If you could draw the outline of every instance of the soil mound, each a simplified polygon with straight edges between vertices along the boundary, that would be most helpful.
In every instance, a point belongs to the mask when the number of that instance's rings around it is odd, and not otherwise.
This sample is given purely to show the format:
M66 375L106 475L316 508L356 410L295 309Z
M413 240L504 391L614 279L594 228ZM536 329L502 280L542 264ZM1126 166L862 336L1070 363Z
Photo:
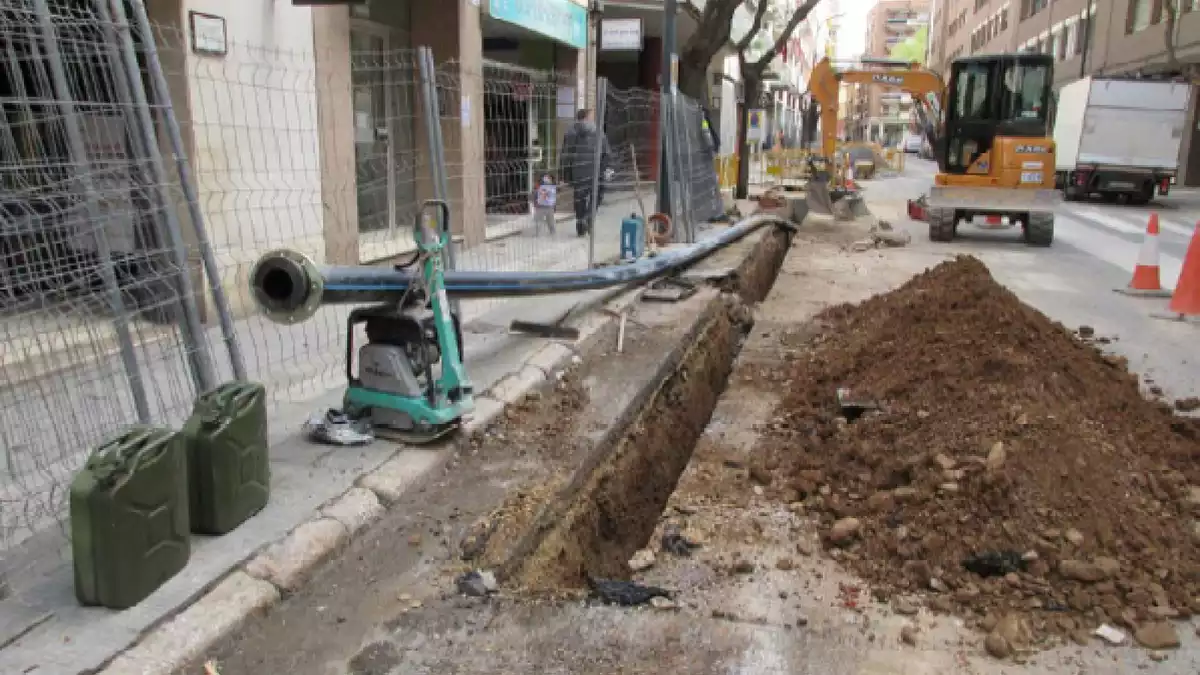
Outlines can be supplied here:
M1014 611L1031 612L1038 626L1066 636L1109 622L1130 627L1149 621L1200 613L1200 436L1194 421L1175 416L1168 406L1145 400L1122 358L1106 355L1021 301L995 281L977 258L960 257L924 272L897 290L859 304L836 306L823 312L810 351L777 376L786 394L767 436L762 468L774 473L770 488L789 501L802 500L823 519L827 546L882 594L923 592L936 610L996 617Z

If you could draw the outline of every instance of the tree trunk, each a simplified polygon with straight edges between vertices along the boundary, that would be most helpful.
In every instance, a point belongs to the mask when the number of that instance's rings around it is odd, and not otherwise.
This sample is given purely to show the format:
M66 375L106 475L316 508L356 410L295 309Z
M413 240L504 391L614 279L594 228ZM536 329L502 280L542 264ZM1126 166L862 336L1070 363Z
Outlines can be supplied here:
M680 59L678 75L679 79L678 86L680 93L691 98L701 105L706 107L710 98L708 94L707 69L707 64L697 63L684 54Z
M749 182L750 166L750 158L747 123L749 111L757 106L761 93L762 83L761 76L745 68L742 72L744 96L744 106L738 119L737 136L738 158L738 174L735 195L735 199L747 199Z

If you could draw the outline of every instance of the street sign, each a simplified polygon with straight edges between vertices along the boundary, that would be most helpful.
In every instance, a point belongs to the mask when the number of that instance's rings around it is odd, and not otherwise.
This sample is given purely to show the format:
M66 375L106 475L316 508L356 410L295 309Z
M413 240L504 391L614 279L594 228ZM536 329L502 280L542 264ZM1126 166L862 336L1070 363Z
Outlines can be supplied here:
M760 142L764 139L764 124L766 111L761 109L753 109L748 112L747 127L747 141Z

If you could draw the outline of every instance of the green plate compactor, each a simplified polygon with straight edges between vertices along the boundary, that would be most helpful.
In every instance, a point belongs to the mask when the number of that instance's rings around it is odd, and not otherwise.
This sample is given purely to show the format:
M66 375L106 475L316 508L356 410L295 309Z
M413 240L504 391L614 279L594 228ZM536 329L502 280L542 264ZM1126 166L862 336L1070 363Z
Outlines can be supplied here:
M347 371L349 386L344 398L344 411L350 418L370 420L375 435L412 444L430 443L457 429L464 416L474 410L472 387L464 371L461 331L458 317L452 313L443 280L443 253L450 244L449 209L444 201L425 201L413 229L417 249L412 260L401 267L419 265L419 271L401 301L352 310L348 320ZM367 339L354 360L355 332L363 324Z

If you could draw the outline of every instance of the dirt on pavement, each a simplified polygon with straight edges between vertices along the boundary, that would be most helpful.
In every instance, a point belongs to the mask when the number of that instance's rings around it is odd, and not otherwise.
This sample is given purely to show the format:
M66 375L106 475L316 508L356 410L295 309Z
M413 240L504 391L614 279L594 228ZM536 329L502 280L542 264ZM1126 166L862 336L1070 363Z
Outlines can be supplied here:
M962 257L927 270L896 290L855 305L839 305L821 312L807 350L795 353L785 367L761 372L761 383L784 397L763 436L748 475L771 496L804 509L821 520L823 540L834 556L869 583L878 599L906 602L919 595L935 611L960 614L989 631L1005 616L1018 616L1040 637L1076 638L1106 622L1134 632L1200 612L1200 441L1195 421L1176 416L1168 405L1146 401L1122 359L1107 355L1017 299L976 258Z

